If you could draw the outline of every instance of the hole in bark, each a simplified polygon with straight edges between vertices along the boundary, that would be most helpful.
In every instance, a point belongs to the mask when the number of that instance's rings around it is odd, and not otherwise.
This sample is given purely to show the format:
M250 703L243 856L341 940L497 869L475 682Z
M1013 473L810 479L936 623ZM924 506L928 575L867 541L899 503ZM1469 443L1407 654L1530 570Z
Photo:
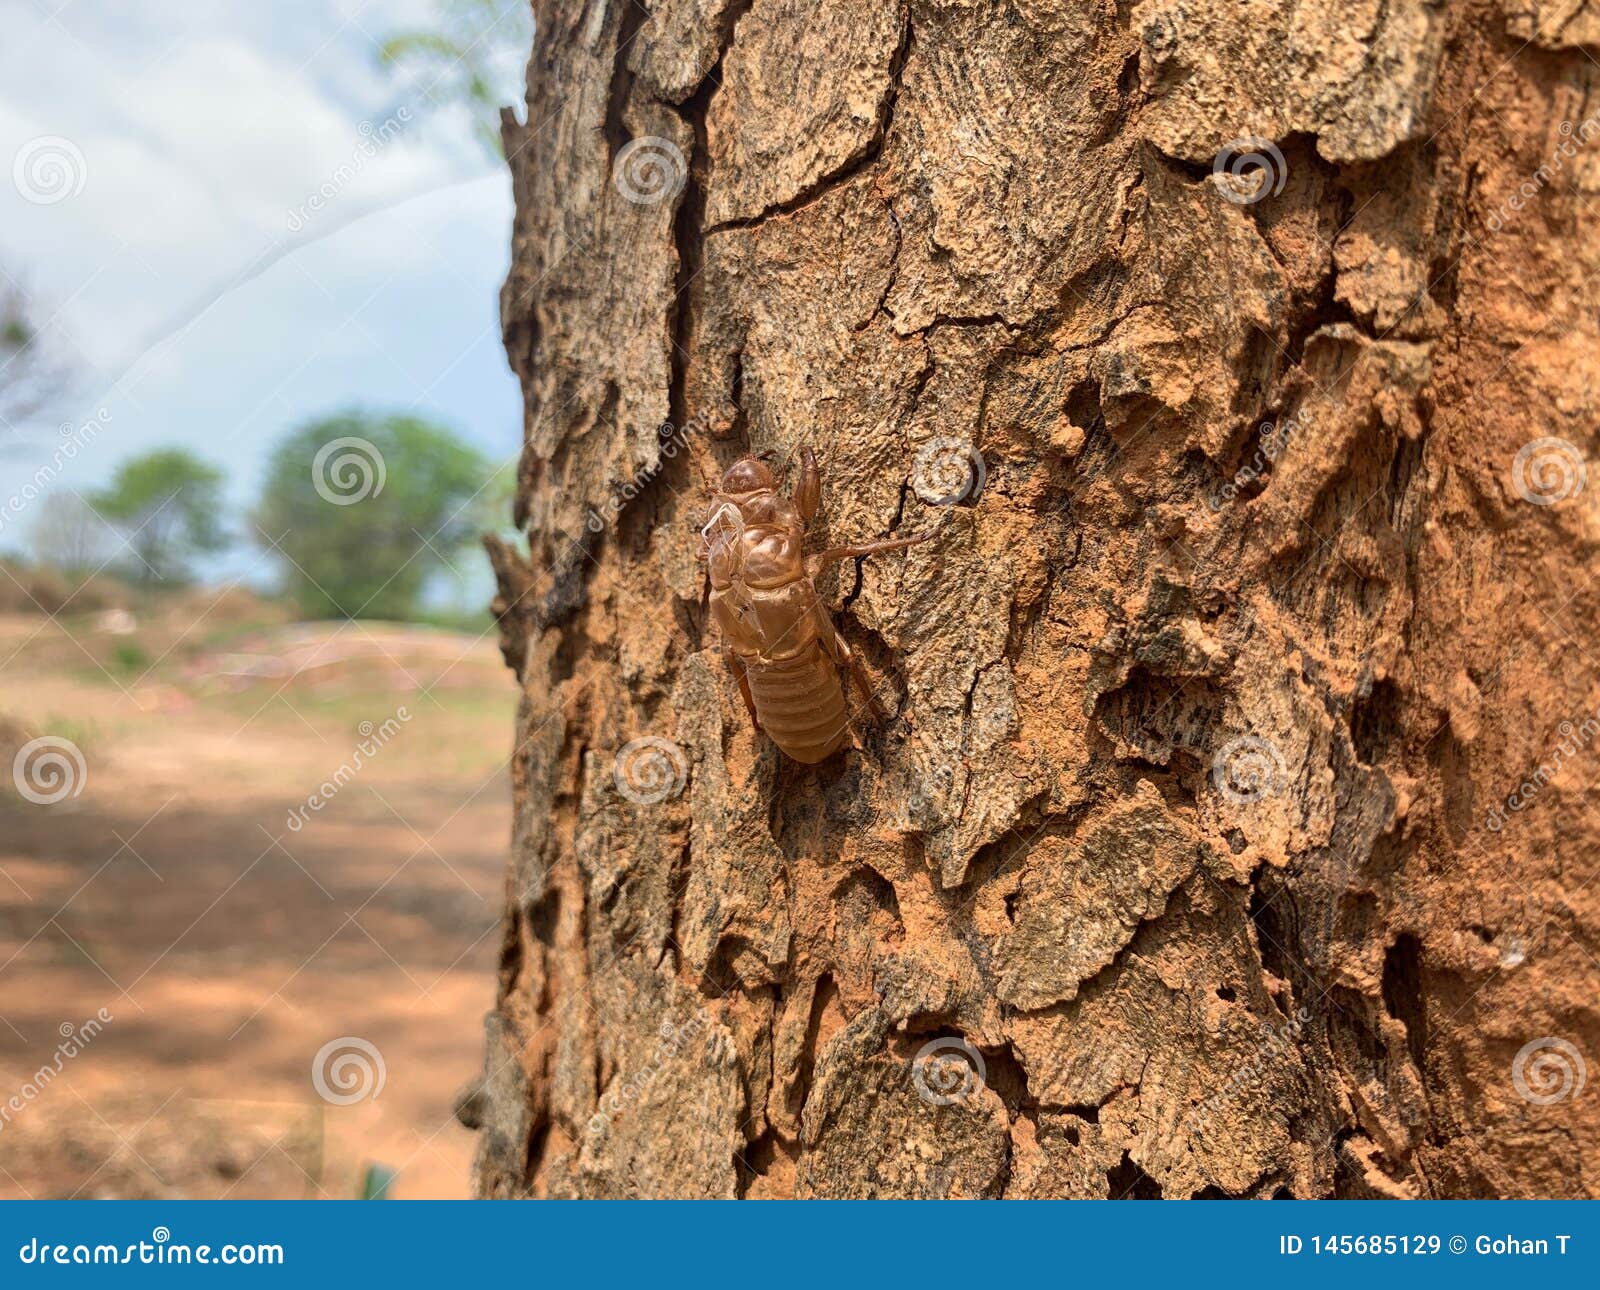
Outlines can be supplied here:
M1074 426L1089 431L1102 421L1102 414L1098 380L1085 380L1074 385L1067 395L1065 409L1069 420Z
M1422 991L1422 959L1420 941L1411 933L1402 933L1386 951L1382 977L1381 990L1384 1006L1389 1015L1405 1025L1409 1054L1419 1073L1423 1070L1423 1059L1425 1051L1425 1014Z
M1216 992L1217 997L1222 1000L1228 1002L1232 1002L1236 1000L1236 991L1231 987L1223 985L1217 987Z
M1231 503L1248 501L1265 492L1277 460L1282 454L1293 431L1284 412L1270 409L1262 419L1253 422L1238 442L1230 444L1222 457L1224 474L1210 498L1211 506L1219 511Z
M527 918L529 930L536 939L545 946L554 946L560 911L560 894L558 890L551 889L528 909Z
M522 911L513 909L503 923L498 970L503 989L509 991L521 977L525 957L522 934L525 915Z
M904 936L904 926L895 889L889 881L868 865L856 869L834 889L834 900L843 918L841 923L852 928L871 928L879 941L895 941Z
M520 1167L522 1176L531 1179L535 1177L543 1163L550 1137L551 1122L543 1118L532 1127Z
M980 1050L985 1066L985 1084L999 1096L1012 1116L1022 1109L1035 1109L1038 1104L1029 1091L1026 1073L1009 1046L993 1050Z
M1392 681L1381 680L1374 683L1366 696L1352 706L1350 721L1351 738L1358 760L1368 765L1375 764L1401 731L1399 715L1400 697L1398 689Z
M720 940L702 976L702 989L716 992L712 997L724 997L741 988L743 981L736 965L740 956L752 952L750 945L744 938L737 936L727 936Z
M788 1151L774 1133L769 1129L753 1141L743 1150L733 1152L737 1178L737 1194L742 1198L748 1196L757 1183L770 1181L776 1185L776 1190L769 1186L766 1192L780 1195L793 1193L795 1166L793 1155Z
M1402 438L1397 445L1391 465L1387 499L1391 524L1398 525L1412 480L1422 464L1423 446L1420 440Z
M1125 1150L1119 1164L1107 1173L1110 1199L1159 1200L1164 1197L1160 1184L1135 1163Z
M1249 915L1257 933L1257 948L1263 967L1279 979L1287 981L1293 980L1292 967L1288 952L1291 936L1287 921L1276 906L1287 900L1282 886L1274 883L1268 891L1264 878L1253 887L1249 905Z
M613 158L628 140L629 134L622 119L633 82L633 75L629 68L628 52L647 15L646 11L639 5L628 5L623 8L618 31L604 122L604 133L608 143L609 157Z
M1118 80L1118 92L1125 98L1130 96L1138 89L1140 78L1140 56L1137 49L1125 59Z

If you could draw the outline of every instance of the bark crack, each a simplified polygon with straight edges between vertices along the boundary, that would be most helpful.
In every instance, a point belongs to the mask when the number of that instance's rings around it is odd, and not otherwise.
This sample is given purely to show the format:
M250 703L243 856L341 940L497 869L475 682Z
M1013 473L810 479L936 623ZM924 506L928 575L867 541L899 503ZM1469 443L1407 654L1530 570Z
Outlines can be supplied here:
M890 62L885 93L879 105L873 132L865 144L838 166L806 186L792 198L768 205L755 215L721 221L705 230L705 237L736 229L753 229L774 218L790 215L809 206L871 167L880 159L892 122L904 66L911 48L913 28L908 9L904 17L900 42Z

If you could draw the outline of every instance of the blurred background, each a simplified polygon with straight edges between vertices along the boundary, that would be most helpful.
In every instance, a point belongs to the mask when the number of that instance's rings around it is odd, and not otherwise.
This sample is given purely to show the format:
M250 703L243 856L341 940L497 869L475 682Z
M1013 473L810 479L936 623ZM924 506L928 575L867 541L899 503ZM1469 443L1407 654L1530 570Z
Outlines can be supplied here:
M0 57L0 381L0 1197L448 1197L465 1195L472 1140L452 1106L479 1066L482 1014L491 1006L509 814L506 774L515 692L485 607L493 590L477 538L506 524L522 409L500 345L496 295L507 264L511 202L495 126L498 104L519 102L532 22L522 0L195 0L180 10L102 0L16 0Z

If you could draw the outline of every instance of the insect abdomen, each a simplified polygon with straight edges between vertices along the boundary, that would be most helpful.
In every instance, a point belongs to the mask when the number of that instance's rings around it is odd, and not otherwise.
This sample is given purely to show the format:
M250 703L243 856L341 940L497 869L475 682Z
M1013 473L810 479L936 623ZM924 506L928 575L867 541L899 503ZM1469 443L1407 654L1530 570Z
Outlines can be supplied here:
M813 765L826 759L846 743L848 722L843 692L835 665L816 643L796 657L769 663L746 659L746 671L751 693L763 729L781 750L796 761Z

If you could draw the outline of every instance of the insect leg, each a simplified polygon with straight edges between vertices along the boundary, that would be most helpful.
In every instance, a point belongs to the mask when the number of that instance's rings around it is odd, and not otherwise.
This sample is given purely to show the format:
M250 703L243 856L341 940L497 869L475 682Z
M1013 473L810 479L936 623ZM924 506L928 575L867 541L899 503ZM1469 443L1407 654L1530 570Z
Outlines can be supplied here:
M808 523L814 518L820 509L821 491L820 474L812 448L802 448L800 455L800 473L793 492L794 503L802 519Z
M875 720L880 722L888 720L888 710L876 696L870 679L858 657L843 638L839 637L837 641L844 665L857 688L859 693Z
M837 665L845 669L858 690L860 697L875 719L881 722L888 718L888 711L877 698L869 677L856 654L838 632L822 603L818 601L814 609L819 641Z
M754 729L759 733L762 728L744 664L733 650L729 649L725 653L726 660L737 681L743 699L745 703Z
M813 576L831 563L844 559L903 549L923 542L935 535L929 531L911 537L828 549L807 558L807 569Z

